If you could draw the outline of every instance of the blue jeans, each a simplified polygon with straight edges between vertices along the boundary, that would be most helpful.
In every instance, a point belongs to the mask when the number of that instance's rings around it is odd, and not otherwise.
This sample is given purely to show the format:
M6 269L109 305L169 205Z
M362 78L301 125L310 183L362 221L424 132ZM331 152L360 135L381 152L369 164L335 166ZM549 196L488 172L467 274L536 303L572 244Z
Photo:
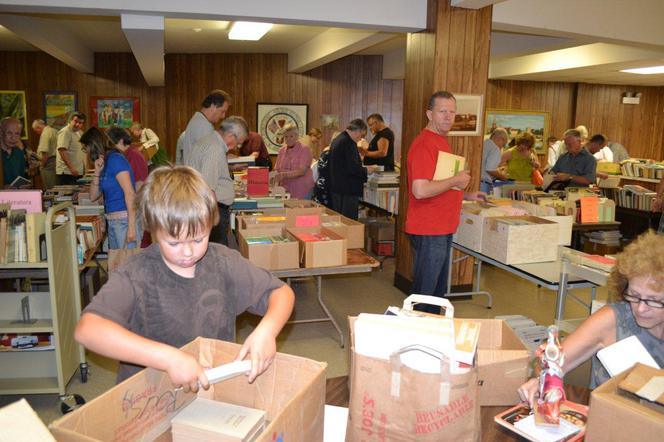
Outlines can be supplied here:
M488 195L492 195L493 193L493 184L490 184L484 181L480 181L480 191L485 193Z
M664 234L664 211L663 211L660 218L660 221L658 229L658 233L660 234Z
M124 248L128 227L128 222L127 218L123 218L119 219L107 219L108 249L120 249ZM140 247L142 236L143 233L139 222L137 220L136 227L136 241L127 244L126 248L131 249Z
M411 233L410 238L414 254L413 265L413 280L411 293L443 297L447 292L448 268L450 262L452 239L452 234L444 235L412 235ZM419 304L415 306L416 310L439 314L440 312L440 307Z
M336 193L332 193L332 209L350 219L357 220L359 213L359 196L345 195Z

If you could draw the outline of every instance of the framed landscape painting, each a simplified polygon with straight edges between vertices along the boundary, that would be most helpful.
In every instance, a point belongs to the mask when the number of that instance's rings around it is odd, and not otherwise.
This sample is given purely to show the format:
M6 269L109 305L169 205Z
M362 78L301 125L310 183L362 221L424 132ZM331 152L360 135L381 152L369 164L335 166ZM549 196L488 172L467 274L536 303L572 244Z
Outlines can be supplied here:
M104 129L114 126L118 126L124 128L129 128L133 121L140 121L140 114L139 99L136 97L102 97L96 96L90 98L90 119L91 125Z
M475 95L453 94L456 100L457 107L455 121L451 129L448 134L450 136L476 136L481 134L481 122L483 95Z
M22 122L23 128L21 135L21 139L28 139L28 134L27 115L26 108L25 91L7 90L0 90L0 119L7 117L12 117L16 118Z
M307 120L308 104L289 104L257 103L257 131L262 136L267 147L270 153L276 154L284 142L283 135L281 131L284 126L292 123L297 127L300 137L306 135L307 131Z
M530 132L535 138L535 144L534 148L535 152L542 154L546 154L546 141L549 131L550 117L548 112L540 111L506 110L494 109L486 109L485 125L484 136L486 139L495 127L501 127L507 130L508 134L508 145L515 138L524 132Z
M77 110L77 96L76 92L64 91L49 91L43 93L44 117L46 124L51 126L58 130L65 126L67 123L71 114Z

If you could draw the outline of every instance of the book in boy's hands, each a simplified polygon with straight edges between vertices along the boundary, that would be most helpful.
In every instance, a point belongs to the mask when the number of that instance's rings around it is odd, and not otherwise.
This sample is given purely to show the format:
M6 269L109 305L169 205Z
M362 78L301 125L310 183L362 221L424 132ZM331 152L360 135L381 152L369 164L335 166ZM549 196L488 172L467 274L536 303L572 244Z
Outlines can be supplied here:
M265 423L265 411L198 397L179 412L171 421L171 432L173 442L199 440L216 441L251 442L263 431Z
M507 429L516 433L530 441L537 442L566 442L581 441L584 437L588 411L589 407L569 401L562 401L560 408L560 426L537 426L535 423L535 417L530 408L521 404L507 410L495 416L494 421Z
M251 371L251 360L243 360L239 361L236 361L205 370L205 374L208 379L208 381L211 385L237 376Z
M612 377L634 366L637 362L655 368L661 368L640 341L637 336L630 336L600 350L596 353L598 358L609 374Z
M445 152L439 151L437 162L433 178L434 181L444 180L455 176L465 169L465 163L466 161L464 157Z

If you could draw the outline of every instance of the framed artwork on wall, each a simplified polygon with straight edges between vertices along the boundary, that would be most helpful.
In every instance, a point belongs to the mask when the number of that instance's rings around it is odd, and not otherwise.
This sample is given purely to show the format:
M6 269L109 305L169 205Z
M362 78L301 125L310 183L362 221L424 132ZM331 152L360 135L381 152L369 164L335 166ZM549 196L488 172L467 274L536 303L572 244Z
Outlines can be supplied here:
M21 135L21 139L28 139L28 134L27 115L26 108L25 91L7 90L0 90L0 119L7 117L12 117L16 118L22 122L23 127Z
M66 125L71 114L77 110L77 93L70 91L48 91L43 93L44 117L46 124L58 129L60 129Z
M476 136L482 134L481 127L482 122L480 116L482 115L483 95L453 94L456 99L457 109L454 123L448 135L451 136Z
M106 97L94 96L90 98L90 125L105 129L114 126L126 128L130 127L133 121L140 121L140 114L139 99L136 97Z
M545 154L547 149L546 142L549 133L550 117L548 112L540 111L508 110L492 109L486 109L484 137L487 138L493 129L497 127L501 127L507 130L509 138L508 145L519 135L524 132L530 132L535 138L535 144L534 149L537 154Z
M307 134L307 122L308 104L303 104L257 103L257 131L262 136L267 147L270 153L276 154L284 142L281 130L284 126L291 123L296 126L301 137Z

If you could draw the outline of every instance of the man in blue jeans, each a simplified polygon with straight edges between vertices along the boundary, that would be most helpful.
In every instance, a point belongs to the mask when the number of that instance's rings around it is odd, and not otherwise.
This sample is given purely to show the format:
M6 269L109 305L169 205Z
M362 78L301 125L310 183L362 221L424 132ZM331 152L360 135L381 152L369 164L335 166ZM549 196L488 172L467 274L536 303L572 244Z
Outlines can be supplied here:
M459 223L462 199L477 201L486 199L486 195L481 192L464 192L472 176L465 170L453 177L441 180L433 180L439 152L451 152L446 136L455 121L456 101L451 92L439 91L431 96L426 113L429 122L412 143L409 149L407 160L409 199L406 217L405 231L409 234L414 253L412 293L444 297L447 291L447 275L451 253L452 237ZM439 313L439 307L420 305L414 307L418 310Z

